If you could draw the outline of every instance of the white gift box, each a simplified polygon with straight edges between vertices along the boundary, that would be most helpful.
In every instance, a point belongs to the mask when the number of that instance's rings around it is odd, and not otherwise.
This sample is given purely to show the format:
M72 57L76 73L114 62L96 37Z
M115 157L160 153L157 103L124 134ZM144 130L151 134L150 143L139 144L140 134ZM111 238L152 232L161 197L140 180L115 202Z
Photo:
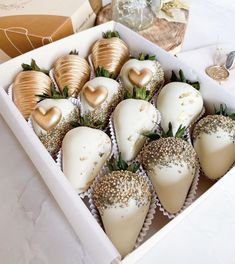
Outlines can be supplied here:
M120 34L122 39L127 43L130 48L132 55L136 55L141 52L155 54L157 58L163 67L166 75L170 76L172 70L178 71L181 68L184 72L187 79L200 81L201 87L200 91L204 99L205 105L208 111L213 110L215 104L225 103L230 110L235 110L235 102L233 98L213 82L206 78L201 74L194 71L184 64L177 58L171 55L131 30L117 23L110 22L100 26L84 31L22 55L0 65L0 85L4 89L0 89L0 113L19 141L30 158L32 162L40 174L77 235L92 257L95 263L99 264L114 263L120 263L120 255L98 223L97 223L86 206L73 189L68 181L27 123L7 94L4 90L7 90L16 75L21 69L21 63L30 63L31 59L35 59L40 66L44 68L51 68L54 61L59 57L75 49L79 50L80 55L87 57L91 46L97 39L101 38L103 32L110 30L117 30ZM173 220L162 228L162 224L154 221L144 243L121 261L124 263L137 263L144 255L152 254L153 249L157 251L158 246L163 238L169 235L188 217L194 214L196 208L204 207L203 204L213 192L214 197L221 198L221 189L229 189L230 186L235 183L235 169L232 169L230 172L210 188L208 189L208 184L203 185L203 178L200 194L206 192L201 196L183 212ZM160 212L156 212L155 219L159 217Z

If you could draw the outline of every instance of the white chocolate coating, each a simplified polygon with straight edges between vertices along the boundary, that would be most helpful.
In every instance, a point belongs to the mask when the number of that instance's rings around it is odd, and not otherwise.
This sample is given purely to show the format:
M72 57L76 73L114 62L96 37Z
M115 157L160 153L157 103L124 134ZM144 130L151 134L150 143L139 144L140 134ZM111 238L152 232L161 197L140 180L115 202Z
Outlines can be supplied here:
M221 177L228 171L235 161L235 141L233 144L231 137L229 137L228 133L218 127L218 132L211 134L202 133L194 142L194 147L198 155L201 166L203 171L208 178L213 179L217 179Z
M161 125L165 133L168 129L169 122L172 122L173 132L174 134L176 132L180 125L188 127L199 115L203 108L203 100L201 95L199 91L198 91L190 85L185 83L177 82L171 82L163 87L159 94L157 98L157 107L160 112L162 117L161 121Z
M188 168L185 162L182 162L182 167L177 165L171 164L171 167L161 167L153 165L153 167L148 170L148 174L152 181L153 185L161 203L166 210L170 213L174 214L180 211L184 204L189 190L195 175L195 169Z
M100 130L87 127L79 127L71 130L67 133L63 141L62 146L63 171L74 188L79 194L87 190L96 176L97 176L100 170L109 156L112 148L110 139L107 134Z
M114 96L115 95L117 94L120 88L120 84L116 81L112 79L103 77L97 77L89 81L84 85L83 89L88 86L92 86L94 88L101 86L105 87L108 91L108 93L107 97L103 103L101 105L111 102ZM84 112L84 114L86 114L94 110L96 108L94 108L88 104L82 92L80 94L81 106Z
M156 127L158 117L155 109L153 105L147 101L134 99L127 99L119 103L113 113L113 122L119 151L122 155L122 157L125 161L129 161L134 159L141 149L146 141L146 137L143 136L143 133L151 131Z
M67 99L45 99L37 104L37 107L41 107L46 111L53 107L56 107L60 109L62 114L62 116L61 120L64 118L66 119L76 107L74 104ZM47 131L46 131L42 128L34 121L32 117L31 118L34 130L37 135L46 134L47 134ZM59 125L61 121L58 123L58 125Z
M102 221L104 225L105 230L108 236L112 242L118 250L122 257L126 256L127 254L131 252L134 248L135 243L143 225L145 219L148 212L150 203L148 205L137 207L135 200L131 199L129 202L128 207L123 208L117 205L116 207L109 207L103 211L102 217Z
M156 70L155 61L147 60L142 61L135 59L131 59L127 61L123 66L120 73L120 77L124 85L125 89L126 89L130 92L132 92L134 84L129 80L128 73L129 75L129 70L134 68L140 71L144 69L149 69L154 75L154 73Z

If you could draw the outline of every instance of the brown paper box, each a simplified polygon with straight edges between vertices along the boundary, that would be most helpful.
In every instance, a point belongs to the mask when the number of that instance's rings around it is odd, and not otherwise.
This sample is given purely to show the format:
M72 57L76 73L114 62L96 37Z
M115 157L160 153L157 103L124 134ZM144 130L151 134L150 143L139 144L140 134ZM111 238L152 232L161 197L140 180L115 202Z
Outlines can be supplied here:
M9 0L3 0L0 4L0 62L10 57L14 57L36 48L72 34L92 26L95 21L96 15L101 7L101 0L48 0L47 2L34 0Z

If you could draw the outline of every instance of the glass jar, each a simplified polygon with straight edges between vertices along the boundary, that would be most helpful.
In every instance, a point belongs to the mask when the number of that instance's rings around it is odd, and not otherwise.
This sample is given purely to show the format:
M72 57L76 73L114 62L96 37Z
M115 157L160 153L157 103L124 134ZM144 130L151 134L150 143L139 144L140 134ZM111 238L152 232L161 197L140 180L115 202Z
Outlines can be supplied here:
M152 0L112 0L112 19L123 24L136 31L139 31L149 27L153 22L154 16L151 5L152 5Z

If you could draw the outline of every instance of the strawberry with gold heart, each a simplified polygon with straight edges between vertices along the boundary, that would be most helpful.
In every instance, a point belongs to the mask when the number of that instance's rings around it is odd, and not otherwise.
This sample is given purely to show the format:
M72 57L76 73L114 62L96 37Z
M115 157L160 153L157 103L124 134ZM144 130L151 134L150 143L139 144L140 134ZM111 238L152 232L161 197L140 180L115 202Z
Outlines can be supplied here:
M90 126L103 128L106 127L110 116L113 110L116 106L123 98L123 90L121 84L112 78L112 74L105 69L100 67L98 67L95 78L87 82L82 89L80 96L81 110L81 115L87 117L89 120Z
M79 108L75 105L69 100L68 92L68 88L65 87L62 94L54 90L53 86L51 92L52 96L44 94L40 96L43 100L36 105L35 110L31 114L30 119L32 123L33 128L36 134L52 156L54 157L61 147L62 141L66 133L73 128L73 122L77 122L79 118Z
M156 59L155 56L151 56L140 53L137 59L133 58L127 61L123 66L120 73L120 78L122 85L123 83L124 88L127 92L132 93L134 87L138 87L141 88L145 87L149 94L149 99L163 86L164 82L164 72L160 64Z

